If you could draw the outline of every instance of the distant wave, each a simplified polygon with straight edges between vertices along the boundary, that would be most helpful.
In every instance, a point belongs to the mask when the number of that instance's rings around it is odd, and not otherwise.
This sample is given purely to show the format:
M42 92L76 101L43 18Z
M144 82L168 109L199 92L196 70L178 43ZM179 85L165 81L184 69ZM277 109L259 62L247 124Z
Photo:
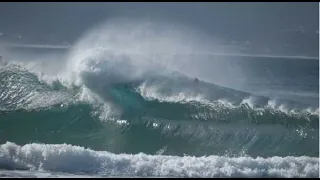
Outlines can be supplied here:
M58 45L42 44L24 44L8 43L2 43L1 45L0 43L0 47L9 48L33 48L50 49L67 49L71 47L72 46L66 45Z

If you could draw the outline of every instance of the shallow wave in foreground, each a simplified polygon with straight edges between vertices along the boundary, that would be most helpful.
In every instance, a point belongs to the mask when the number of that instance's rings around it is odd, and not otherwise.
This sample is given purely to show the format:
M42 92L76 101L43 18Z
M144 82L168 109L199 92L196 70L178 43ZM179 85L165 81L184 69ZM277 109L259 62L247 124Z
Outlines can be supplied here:
M104 151L95 151L81 147L64 144L57 145L47 144L29 144L21 146L8 142L0 146L0 169L33 170L40 170L56 172L73 173L84 173L88 175L110 176L151 177L287 177L319 177L319 159L305 156L301 157L277 157L263 158L214 156L200 157L194 157L186 156L182 157L174 156L135 154L115 154Z

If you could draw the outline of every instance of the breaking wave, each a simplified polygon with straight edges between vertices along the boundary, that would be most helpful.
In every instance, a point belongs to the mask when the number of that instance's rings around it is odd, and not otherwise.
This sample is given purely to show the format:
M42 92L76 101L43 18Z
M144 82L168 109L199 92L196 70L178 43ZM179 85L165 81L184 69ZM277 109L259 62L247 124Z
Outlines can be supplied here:
M142 23L116 21L106 27L100 26L84 36L69 53L67 57L56 65L54 60L46 61L23 61L13 60L0 67L0 143L0 169L59 171L67 173L83 173L104 176L213 177L318 177L319 172L318 167L319 142L319 108L287 99L275 99L233 89L197 78L189 70L181 66L181 62L193 64L193 55L206 50L193 35L184 35L185 29L179 31L162 24ZM180 59L179 52L187 52L191 54ZM184 42L193 42L192 45ZM95 150L82 148L89 147ZM47 143L38 144L32 142Z

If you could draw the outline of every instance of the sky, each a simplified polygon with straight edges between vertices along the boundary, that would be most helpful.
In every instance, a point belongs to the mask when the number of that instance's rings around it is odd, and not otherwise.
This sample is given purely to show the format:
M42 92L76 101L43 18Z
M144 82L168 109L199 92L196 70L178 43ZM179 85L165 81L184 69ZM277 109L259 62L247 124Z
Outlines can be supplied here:
M114 17L142 17L151 19L160 19L172 22L182 23L188 26L197 28L204 32L213 36L217 36L225 40L225 45L245 46L244 51L248 52L265 53L272 53L284 55L318 56L319 44L319 7L318 2L243 2L239 3L231 2L205 2L201 3L191 2L187 3L173 2L163 2L159 3L151 2L133 2L129 3L121 2L38 2L34 3L28 2L0 2L0 41L16 41L33 44L54 44L73 43L87 30L99 23Z

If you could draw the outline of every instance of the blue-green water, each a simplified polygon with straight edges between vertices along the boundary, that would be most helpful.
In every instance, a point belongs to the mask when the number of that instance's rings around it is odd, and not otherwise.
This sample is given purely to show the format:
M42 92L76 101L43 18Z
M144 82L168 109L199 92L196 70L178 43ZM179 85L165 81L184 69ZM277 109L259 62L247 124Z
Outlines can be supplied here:
M2 67L0 71L0 144L0 169L42 169L53 172L82 173L89 175L110 176L210 177L226 177L230 176L241 177L255 176L264 177L294 177L305 176L318 177L319 131L318 98L319 72L318 60L295 60L259 58L243 58L229 61L229 64L235 64L245 72L246 82L240 86L232 88L205 81L196 82L191 78L181 74L173 74L149 76L132 80L119 77L103 72L81 74L83 84L69 86L58 80L49 83L27 68L13 63ZM245 168L258 168L257 172L252 171L248 172ZM110 75L114 76L112 82L108 81ZM284 175L283 170L293 172ZM299 167L292 171L293 164ZM305 169L306 165L312 169ZM230 170L229 175L226 169Z

